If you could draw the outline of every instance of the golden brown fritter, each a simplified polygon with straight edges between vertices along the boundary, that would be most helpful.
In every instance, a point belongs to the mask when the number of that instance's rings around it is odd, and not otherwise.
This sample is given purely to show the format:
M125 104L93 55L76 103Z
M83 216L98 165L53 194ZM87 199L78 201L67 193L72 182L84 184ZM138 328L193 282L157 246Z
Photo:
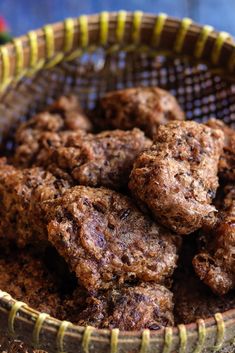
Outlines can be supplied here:
M208 126L212 128L220 129L224 132L225 138L225 143L222 155L221 154L219 165L219 174L221 178L222 179L235 182L235 130L231 128L221 121L216 119L210 119L207 123Z
M156 330L164 326L174 326L173 308L172 293L163 286L153 283L143 283L135 286L124 286L119 289L113 289L100 295L97 297L92 297L87 300L87 308L78 315L79 320L77 324L84 325L91 325L100 328L117 328L130 331L148 328L152 330Z
M215 195L218 184L217 171L218 173L218 162L223 146L223 133L219 130L212 129L202 124L190 121L184 122L179 122L175 121L163 126L159 127L155 140L151 148L143 152L136 160L130 178L129 186L136 199L146 205L158 221L165 226L180 234L188 234L198 229L204 225L213 223L215 207L210 204Z
M58 180L51 174L39 168L35 168L19 170L12 166L8 165L4 159L1 159L0 166L0 238L10 238L15 239L19 246L23 246L29 242L34 241L47 239L47 232L41 208L41 202L59 196L65 189L69 187L68 183L62 180Z
M224 199L223 208L219 213L217 222L213 227L203 234L204 243L200 253L195 256L193 260L194 269L201 280L211 288L216 293L220 295L226 294L230 290L235 288L235 259L234 255L235 251L235 187L230 185L227 189L227 194Z
M68 178L71 178L75 184L90 186L103 186L115 189L119 189L126 185L135 159L142 151L151 146L151 141L147 139L139 129L134 129L131 131L126 131L117 130L108 132L108 131L95 135L89 134L85 135L77 134L72 134L67 140L65 145L54 149L50 148L50 157L46 157L45 164L52 173L64 176L67 172Z
M75 272L81 283L91 292L101 289L113 287L117 284L138 279L145 281L154 281L161 284L172 275L177 261L177 251L180 244L180 238L159 226L138 210L129 198L105 188L92 188L81 186L77 186L64 193L62 197L44 203L43 205L48 221L48 238L68 264L71 270Z
M92 131L93 127L91 122L84 112L77 97L73 95L68 95L66 96L62 96L58 99L51 105L46 109L52 114L58 114L62 117L64 124L64 130L76 130L80 129L86 131Z
M126 130L137 127L144 131L146 135L152 138L155 134L160 124L165 124L172 120L184 120L184 114L176 100L170 93L157 87L139 87L135 88L131 88L110 92L100 99L97 106L94 111L94 122L99 128L104 130L114 128Z
M116 189L119 189L127 185L129 176L135 159L142 151L151 146L152 142L144 136L144 133L138 129L134 129L130 131L115 130L103 132L96 135L92 134L86 134L81 131L73 132L65 131L60 133L42 132L37 141L37 153L34 148L31 158L27 152L28 165L34 164L44 167L57 177L67 179L71 183L92 186L104 186ZM28 145L28 151L32 150ZM18 159L17 153L15 158Z
M85 132L92 130L91 122L88 119L82 112L76 97L72 96L62 97L51 106L45 112L39 113L31 118L27 121L20 124L15 135L16 151L15 149L14 163L22 167L29 167L33 165L42 148L48 148L51 146L57 147L59 142L62 143L67 134L66 131L77 131L81 130ZM62 136L56 135L60 132Z

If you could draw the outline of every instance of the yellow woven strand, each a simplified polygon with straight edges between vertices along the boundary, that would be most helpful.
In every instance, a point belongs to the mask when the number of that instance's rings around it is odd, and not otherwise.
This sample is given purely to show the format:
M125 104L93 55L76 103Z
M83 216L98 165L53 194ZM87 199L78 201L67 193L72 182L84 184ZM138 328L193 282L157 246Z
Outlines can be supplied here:
M28 71L27 69L27 76L31 76L33 75L44 66L45 62L44 58L38 61L38 42L37 33L34 31L32 31L28 33L28 34L30 49L30 64L29 62L30 67Z
M117 327L116 329L112 329L111 334L111 348L110 353L117 353L118 344L119 330Z
M153 31L152 39L151 42L152 46L158 47L160 43L161 39L161 37L164 27L167 17L168 16L164 13L161 13L157 16Z
M212 50L211 60L214 65L216 65L218 63L220 56L222 48L226 40L230 38L230 35L226 32L220 32L215 42L214 46Z
M38 58L38 46L37 33L34 31L32 31L28 33L29 42L30 48L30 62L29 64L31 68L34 68L36 65Z
M144 329L146 330L143 330L142 336L142 340L141 344L140 353L147 353L149 348L150 338L150 330L148 329Z
M82 55L83 51L80 49L76 49L76 50L72 52L72 53L65 57L64 61L71 61Z
M187 342L187 333L186 328L184 324L180 324L182 325L178 325L180 341L179 353L184 353L186 352Z
M174 47L174 51L177 53L180 53L182 50L184 44L185 38L187 34L189 28L192 22L193 21L189 18L185 18L181 21L181 25L178 33L176 39Z
M82 48L86 48L87 47L89 42L88 33L88 17L83 15L79 17L80 31L80 43Z
M199 319L197 320L198 328L198 341L196 346L193 352L194 353L201 353L201 350L202 352L206 337L206 332L205 321L203 319Z
M5 292L1 290L0 291L0 298L4 298L4 297L9 300L12 299L11 295L6 292Z
M51 68L55 66L60 62L62 61L64 57L64 53L60 52L62 53L57 53L53 58L46 63L46 65L44 65L44 68Z
M171 349L173 336L173 332L171 327L166 327L165 330L165 334L164 341L163 352L161 353L169 353Z
M42 328L44 322L49 316L49 315L45 313L40 313L37 319L34 327L32 341L34 349L35 347L36 349L39 345L40 332Z
M104 46L107 44L108 39L109 21L109 16L108 12L102 12L100 15L100 44Z
M127 16L126 11L119 11L117 18L116 38L118 43L122 43L124 36L125 31L126 19Z
M65 333L67 329L71 323L67 321L62 321L61 325L60 326L58 331L56 340L57 348L59 353L64 353L64 339Z
M223 345L225 334L225 326L222 314L220 313L216 313L215 316L214 315L217 325L217 337L215 346L213 347L213 351L215 352L221 349Z
M71 50L73 45L74 37L74 20L70 18L69 18L64 21L65 36L64 37L64 52L67 52Z
M9 314L8 321L8 329L10 334L13 335L14 335L15 332L14 327L14 323L17 313L22 306L28 306L24 303L19 301L16 301L13 305Z
M143 13L140 11L135 11L133 17L133 25L132 40L134 44L139 44L140 38L140 34L142 19Z
M82 342L82 346L84 353L89 353L89 346L92 333L94 329L92 326L87 326L84 331L83 336Z
M1 82L4 86L6 84L9 79L10 73L10 61L8 51L6 47L2 46L1 48L0 46L0 50L2 61L2 73Z
M200 59L203 53L209 34L214 30L212 26L207 26L207 25L203 27L200 34L195 46L194 55L197 59Z
M54 34L53 27L51 25L47 25L43 27L43 29L45 34L46 50L46 58L49 59L54 55Z
M15 71L14 75L17 76L19 76L22 72L24 64L24 54L23 47L21 39L14 39L13 42L15 50L15 56L16 60L15 65Z

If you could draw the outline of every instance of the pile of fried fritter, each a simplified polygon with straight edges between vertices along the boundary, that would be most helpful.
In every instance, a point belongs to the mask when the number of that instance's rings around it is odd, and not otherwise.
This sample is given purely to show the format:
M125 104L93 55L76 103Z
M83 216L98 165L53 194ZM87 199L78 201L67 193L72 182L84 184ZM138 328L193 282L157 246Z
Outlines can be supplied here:
M204 124L185 120L185 115L174 97L169 93L157 87L139 87L110 92L97 101L95 109L85 114L76 96L72 95L61 97L44 111L18 124L14 137L14 150L10 156L0 158L0 288L10 293L13 297L55 317L82 325L90 325L100 328L118 328L122 330L157 329L175 324L192 322L235 307L235 130L216 119L211 119Z

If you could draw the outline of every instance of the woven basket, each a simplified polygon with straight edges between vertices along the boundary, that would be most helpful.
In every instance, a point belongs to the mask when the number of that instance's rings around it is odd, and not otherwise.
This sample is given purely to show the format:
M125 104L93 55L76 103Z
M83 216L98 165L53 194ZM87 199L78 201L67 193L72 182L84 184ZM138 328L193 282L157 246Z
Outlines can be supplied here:
M102 96L106 91L140 85L157 85L171 91L178 99L188 118L203 121L214 116L231 125L235 124L235 87L233 83L235 76L235 45L231 37L225 32L218 33L209 26L199 26L187 18L180 21L161 14L157 16L139 12L127 13L122 11L118 13L102 13L98 15L82 16L77 19L68 19L61 23L46 26L39 30L17 39L0 49L0 132L1 143L6 140L6 135L13 131L16 124L39 110L62 94L72 92L78 94L85 108L92 108L97 97ZM158 331L121 332L117 329L109 330L100 330L90 327L79 327L67 322L62 322L30 308L25 304L14 300L6 293L0 291L0 313L1 351L18 352L30 352L32 348L24 348L24 344L18 344L14 339L20 340L31 346L48 352L87 353L124 353L176 352L183 353L207 351L208 352L235 352L235 309L224 313L218 313L213 317L206 320L200 319L195 323L162 329ZM10 150L12 145L9 138L6 149Z

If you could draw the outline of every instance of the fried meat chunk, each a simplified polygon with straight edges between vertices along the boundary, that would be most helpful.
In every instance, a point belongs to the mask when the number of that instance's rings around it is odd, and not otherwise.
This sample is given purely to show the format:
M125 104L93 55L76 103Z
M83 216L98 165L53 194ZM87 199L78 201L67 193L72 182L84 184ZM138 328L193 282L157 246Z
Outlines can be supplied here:
M161 327L174 325L172 293L164 286L154 283L144 283L134 286L124 286L119 289L112 289L105 292L96 297L88 297L86 309L78 316L78 324L83 325L91 325L100 328L117 328L130 331L135 330L139 330L147 328L153 330L161 329Z
M82 285L91 292L112 287L121 283L138 279L145 281L154 281L160 284L169 279L175 269L178 256L177 251L180 245L180 238L154 223L148 216L141 213L129 198L111 190L103 188L93 188L81 186L77 186L64 193L62 197L43 203L44 212L47 216L48 230L48 238L68 264L71 270L75 272Z
M235 288L235 259L234 255L235 251L235 189L234 185L228 185L225 189L225 196L222 209L219 212L217 221L215 225L204 232L203 237L204 243L199 253L193 258L193 263L195 271L201 280L211 288L216 294L223 295L227 293L230 290Z
M21 246L25 246L28 242L47 239L47 231L41 207L41 202L46 200L55 198L62 194L63 191L69 187L68 183L62 180L58 180L51 174L39 168L24 169L20 170L6 163L6 160L1 159L0 164L0 238L9 238L13 239Z
M29 167L33 164L35 159L43 146L45 148L51 145L56 147L62 137L59 139L58 133L62 133L62 136L66 135L65 131L78 131L80 130L86 132L92 130L91 122L88 119L82 112L79 104L75 96L70 96L66 97L62 97L56 101L53 105L49 107L47 111L39 113L31 118L27 121L20 124L15 135L16 151L15 149L14 163L22 167Z
M163 225L180 234L188 234L198 229L206 224L210 224L214 222L215 207L211 203L215 195L218 185L218 179L217 175L219 158L222 151L224 137L222 131L212 129L202 124L190 121L182 122L173 121L165 126L159 127L155 140L152 146L137 157L130 178L129 186L136 199L150 210L156 219Z
M100 100L94 112L94 121L97 126L102 129L107 129L116 128L126 130L137 127L144 131L149 138L153 138L159 126L173 120L184 120L184 115L176 99L168 92L157 87L138 87L136 88L131 88L110 92L104 95Z
M33 156L27 155L29 164L41 166L48 170L57 177L67 179L71 183L90 186L103 186L115 189L120 189L128 184L129 176L135 159L142 151L151 146L151 141L145 137L143 132L138 129L134 129L130 131L124 131L118 130L102 132L98 134L86 134L82 131L72 132L65 131L57 134L52 132L42 133L37 141L37 152L33 149Z
M235 182L235 129L231 128L221 121L216 119L210 119L207 123L208 126L216 129L220 129L224 132L225 138L225 143L222 155L221 154L219 165L219 174L222 180L223 179L231 182Z

